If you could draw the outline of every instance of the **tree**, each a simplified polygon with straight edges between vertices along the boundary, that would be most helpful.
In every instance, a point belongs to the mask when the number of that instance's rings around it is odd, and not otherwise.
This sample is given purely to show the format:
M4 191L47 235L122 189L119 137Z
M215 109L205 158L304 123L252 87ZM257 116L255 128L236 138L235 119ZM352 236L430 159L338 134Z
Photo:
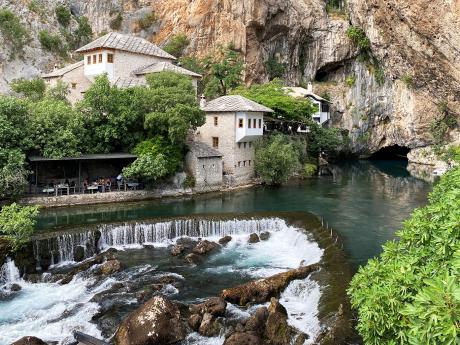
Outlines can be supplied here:
M70 23L71 17L71 13L69 9L65 6L61 5L58 5L55 10L56 17L59 23L60 24L64 27L68 27Z
M458 167L443 176L430 195L428 205L413 212L412 216L404 223L402 229L397 233L399 240L386 243L379 258L370 260L366 266L361 267L353 279L349 291L352 304L358 313L358 331L362 335L365 344L418 344L437 345L458 344L460 340L459 329L460 319L460 169Z
M12 242L13 250L18 250L28 241L29 241L34 229L39 211L38 210L38 206L28 206L22 207L15 203L3 207L0 212L0 233L3 234L6 238Z
M227 95L229 91L237 87L242 84L243 61L239 52L232 46L230 45L217 54L217 58L207 58L202 62L206 70L210 71L208 75L205 76L205 95L211 98Z
M339 129L335 128L325 128L316 123L314 123L309 126L310 132L308 135L308 142L307 147L308 153L310 157L318 157L320 152L324 152L328 154L332 154L337 151L342 143L343 143L342 136Z
M32 145L30 134L31 133L30 118L28 111L28 102L12 97L0 96L0 155L3 150L17 149L25 153Z
M58 80L55 86L47 89L46 91L46 95L47 97L52 99L69 103L67 97L70 93L69 87L67 83L63 82L62 80Z
M313 103L306 99L302 98L297 98L290 96L288 92L283 87L282 81L280 79L276 79L266 84L255 84L249 87L241 86L232 91L232 94L238 94L270 108L274 110L275 112L274 116L279 119L300 121L307 123L312 123L312 115L317 111L317 107Z
M184 50L185 50L189 43L189 41L186 35L184 34L179 34L170 38L170 39L167 43L163 48L163 50L176 57L176 58L180 58L183 54Z
M145 116L145 127L151 136L158 135L168 139L172 144L181 145L185 142L189 130L196 128L204 124L205 120L204 114L200 109L196 101L196 96L194 88L190 78L173 72L161 72L147 76L147 81L149 86L147 99L151 111Z
M265 139L256 146L255 165L255 171L263 180L266 184L273 185L279 185L287 181L295 171L299 169L299 162L298 153L294 147L284 135L276 135Z
M13 80L10 85L11 89L15 92L33 101L39 100L43 98L46 90L46 84L42 78L37 77L32 79L28 80L22 78Z
M23 193L27 185L27 177L29 173L25 167L25 154L17 149L10 149L8 150L0 150L0 200L15 199Z

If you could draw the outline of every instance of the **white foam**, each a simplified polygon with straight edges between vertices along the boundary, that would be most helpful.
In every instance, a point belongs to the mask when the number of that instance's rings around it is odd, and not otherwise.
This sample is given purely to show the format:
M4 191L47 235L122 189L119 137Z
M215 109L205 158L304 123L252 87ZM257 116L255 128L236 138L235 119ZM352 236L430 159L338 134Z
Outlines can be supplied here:
M8 257L6 261L4 264L0 269L0 286L15 283L19 281L20 279L20 273L14 262L14 261L9 258Z
M192 333L187 336L183 343L185 345L221 345L225 342L225 338L224 336L214 337L204 337L200 335L197 333Z

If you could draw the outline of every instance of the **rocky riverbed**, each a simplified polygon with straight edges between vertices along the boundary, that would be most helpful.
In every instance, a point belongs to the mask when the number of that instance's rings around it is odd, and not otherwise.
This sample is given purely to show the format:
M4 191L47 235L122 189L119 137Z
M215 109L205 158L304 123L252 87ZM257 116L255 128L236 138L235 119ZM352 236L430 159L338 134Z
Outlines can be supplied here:
M40 242L33 243L36 271L20 268L10 259L2 266L0 307L3 312L0 316L0 344L9 344L25 336L35 336L47 342L66 344L73 343L72 331L77 330L116 344L271 344L306 344L318 342L336 344L352 336L349 310L344 290L350 274L344 263L343 254L334 243L336 239L313 216L288 215L284 218L262 216L239 219L182 219L140 223L106 224L84 235L75 230L39 240L49 243L48 249L56 247L61 252L54 255L54 261L45 271L41 271Z

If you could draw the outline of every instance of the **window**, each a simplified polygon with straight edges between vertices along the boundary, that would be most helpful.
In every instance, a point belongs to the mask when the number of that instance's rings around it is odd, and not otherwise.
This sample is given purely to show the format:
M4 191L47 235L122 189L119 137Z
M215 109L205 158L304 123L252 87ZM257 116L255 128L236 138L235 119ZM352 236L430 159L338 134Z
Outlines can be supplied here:
M248 161L249 166L251 166L251 160Z
M253 120L253 128L257 128L257 124L256 121L258 120L254 119Z
M241 165L241 161L238 162L238 167L242 166Z
M257 127L262 128L262 121L260 118L258 121L259 126Z
M329 104L326 103L322 103L321 106L321 111L324 112L329 112Z
M218 126L218 117L214 117L214 126Z
M113 54L107 54L107 62L109 63L113 63L114 59Z
M238 147L240 150L241 146L241 142L238 143Z
M93 55L93 58L92 63L95 64L97 63L97 55Z
M246 161L247 160L243 161L243 166L246 166Z
M91 63L91 56L87 56L87 64L90 65Z
M253 147L252 146L252 142L249 142L249 148Z
M212 137L212 144L214 148L218 148L219 146L219 138L217 137Z
M247 144L248 143L244 142L244 148L246 148Z
M98 58L98 62L101 63L103 62L103 55L101 54L99 54Z
M248 119L248 128L251 128L251 119Z
M77 83L72 82L71 85L72 89L76 89Z
M241 117L239 120L239 125L238 126L239 128L243 128L244 127L243 124L244 126L243 120Z

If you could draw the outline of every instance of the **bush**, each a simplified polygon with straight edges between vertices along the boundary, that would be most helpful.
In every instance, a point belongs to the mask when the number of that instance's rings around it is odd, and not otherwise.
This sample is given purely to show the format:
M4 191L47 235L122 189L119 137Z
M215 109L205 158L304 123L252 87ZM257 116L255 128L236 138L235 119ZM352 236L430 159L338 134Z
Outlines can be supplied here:
M276 135L272 137L265 138L256 145L255 164L255 171L263 180L267 185L279 185L287 181L291 177L293 173L297 171L299 167L299 162L298 153L293 144L289 142L288 138L283 135Z
M112 30L119 30L121 27L123 21L123 17L121 12L118 12L117 16L113 19L110 21L109 26Z
M309 163L306 163L303 168L303 173L304 177L311 177L315 175L318 169L317 165Z
M409 74L405 74L401 77L401 81L405 84L408 89L412 89L414 87L414 83L413 76Z
M379 258L370 260L366 266L361 268L352 281L349 291L353 307L357 309L359 318L357 329L362 336L365 344L424 344L431 345L458 344L460 340L458 330L460 316L460 167L443 176L430 195L428 206L415 211L398 233L399 241L391 241L383 246L383 252Z
M56 17L59 23L64 27L68 27L68 26L70 23L71 17L71 13L69 9L66 6L60 5L56 7L55 11Z
M39 40L43 48L48 51L61 54L62 52L63 54L63 45L61 40L59 36L50 34L47 30L41 30L39 33Z
M352 41L354 45L358 47L362 52L366 52L370 50L370 41L368 37L366 35L363 29L360 28L355 26L350 26L347 30L347 34L348 38Z
M38 210L38 206L20 206L15 203L3 207L0 212L0 233L4 235L7 239L11 241L13 246L13 250L19 250L25 243L29 241L34 229L39 211Z
M143 15L142 17L137 20L138 27L142 30L145 30L151 27L158 19L157 15L153 11Z
M378 85L383 85L385 82L385 73L383 68L377 62L374 66L374 77Z
M74 34L75 37L73 41L73 46L74 48L78 48L78 47L88 43L92 38L93 34L91 26L90 26L88 18L84 16L81 16L76 18L78 24L78 28L76 30Z
M24 191L27 185L27 177L29 173L25 168L25 154L18 149L11 149L7 150L0 150L0 200L15 199L19 197Z
M349 76L345 79L345 81L346 85L351 88L355 85L356 81L356 77L355 75L351 75Z
M270 80L272 80L276 78L282 78L284 75L286 71L286 64L285 64L278 62L276 58L272 57L270 57L265 63L265 67L267 71Z
M194 188L196 185L196 180L194 176L190 174L187 174L186 179L185 179L183 184L183 188Z
M13 51L13 55L18 52L22 51L23 48L27 40L28 36L27 30L18 17L14 13L7 9L0 9L0 33L4 36L5 40L11 44Z
M46 84L44 80L40 77L36 77L36 78L28 80L24 79L16 79L11 82L10 86L13 91L33 101L39 100L43 98L46 90Z
M186 35L184 34L178 34L178 35L171 37L171 38L168 42L163 48L163 50L176 57L179 58L182 56L185 49L188 45L189 41Z

